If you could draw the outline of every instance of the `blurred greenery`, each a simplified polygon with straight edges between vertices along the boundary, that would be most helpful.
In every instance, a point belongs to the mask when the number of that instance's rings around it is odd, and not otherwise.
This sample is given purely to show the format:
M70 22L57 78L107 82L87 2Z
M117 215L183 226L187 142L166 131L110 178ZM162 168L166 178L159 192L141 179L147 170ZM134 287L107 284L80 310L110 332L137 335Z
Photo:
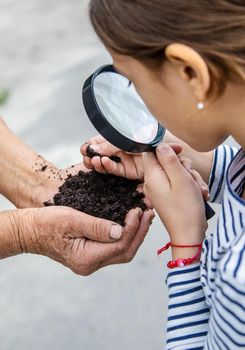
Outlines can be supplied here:
M1 89L0 87L0 105L4 105L7 101L9 97L9 91L5 89Z

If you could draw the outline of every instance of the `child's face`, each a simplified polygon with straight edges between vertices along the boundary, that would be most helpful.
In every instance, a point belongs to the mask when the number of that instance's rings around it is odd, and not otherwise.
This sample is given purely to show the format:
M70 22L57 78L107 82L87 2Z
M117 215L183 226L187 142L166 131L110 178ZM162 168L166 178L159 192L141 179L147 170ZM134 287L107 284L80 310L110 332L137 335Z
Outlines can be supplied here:
M220 105L215 103L216 107L212 106L206 106L204 110L200 111L197 108L198 101L193 92L189 82L182 78L180 73L176 72L176 67L169 61L165 61L160 69L157 71L148 67L139 61L131 57L117 54L111 52L113 59L115 68L133 82L137 91L144 101L151 112L162 125L176 136L183 140L193 148L199 151L209 151L221 144L224 140L228 136L222 125L222 120L217 116L216 112Z

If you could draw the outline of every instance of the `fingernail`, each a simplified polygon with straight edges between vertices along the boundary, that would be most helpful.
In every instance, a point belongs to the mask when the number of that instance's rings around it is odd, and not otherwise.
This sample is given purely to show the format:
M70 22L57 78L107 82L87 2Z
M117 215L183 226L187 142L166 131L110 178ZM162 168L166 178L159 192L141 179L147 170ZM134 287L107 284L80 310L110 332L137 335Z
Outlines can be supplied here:
M164 143L161 143L157 148L158 152L162 154L164 154L168 152L169 150L169 146Z
M112 239L113 239L117 240L121 238L122 234L122 227L119 225L114 224L111 226L110 237Z
M209 192L206 198L207 198L207 201L211 199L209 198L211 198Z

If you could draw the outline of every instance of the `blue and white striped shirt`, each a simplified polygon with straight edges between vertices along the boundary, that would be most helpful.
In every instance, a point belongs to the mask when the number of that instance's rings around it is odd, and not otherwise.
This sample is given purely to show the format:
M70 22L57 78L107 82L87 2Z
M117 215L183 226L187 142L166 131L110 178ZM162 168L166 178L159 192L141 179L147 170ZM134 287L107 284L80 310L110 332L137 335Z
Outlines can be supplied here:
M245 349L245 202L241 196L244 190L245 180L245 153L242 148L239 152L234 148L222 145L214 153L214 159L210 179L210 193L212 202L221 203L221 210L215 233L208 236L204 241L201 262L181 268L176 268L168 273L167 282L169 293L169 299L166 349L185 350L228 350Z

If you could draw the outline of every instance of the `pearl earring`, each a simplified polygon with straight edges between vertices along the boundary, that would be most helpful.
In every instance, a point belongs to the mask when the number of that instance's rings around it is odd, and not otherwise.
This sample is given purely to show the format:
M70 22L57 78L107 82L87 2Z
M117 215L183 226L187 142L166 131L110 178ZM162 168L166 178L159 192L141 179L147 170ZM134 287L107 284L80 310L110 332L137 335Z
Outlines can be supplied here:
M204 108L205 107L203 102L199 102L198 104L197 102L197 109L199 110L203 110Z

